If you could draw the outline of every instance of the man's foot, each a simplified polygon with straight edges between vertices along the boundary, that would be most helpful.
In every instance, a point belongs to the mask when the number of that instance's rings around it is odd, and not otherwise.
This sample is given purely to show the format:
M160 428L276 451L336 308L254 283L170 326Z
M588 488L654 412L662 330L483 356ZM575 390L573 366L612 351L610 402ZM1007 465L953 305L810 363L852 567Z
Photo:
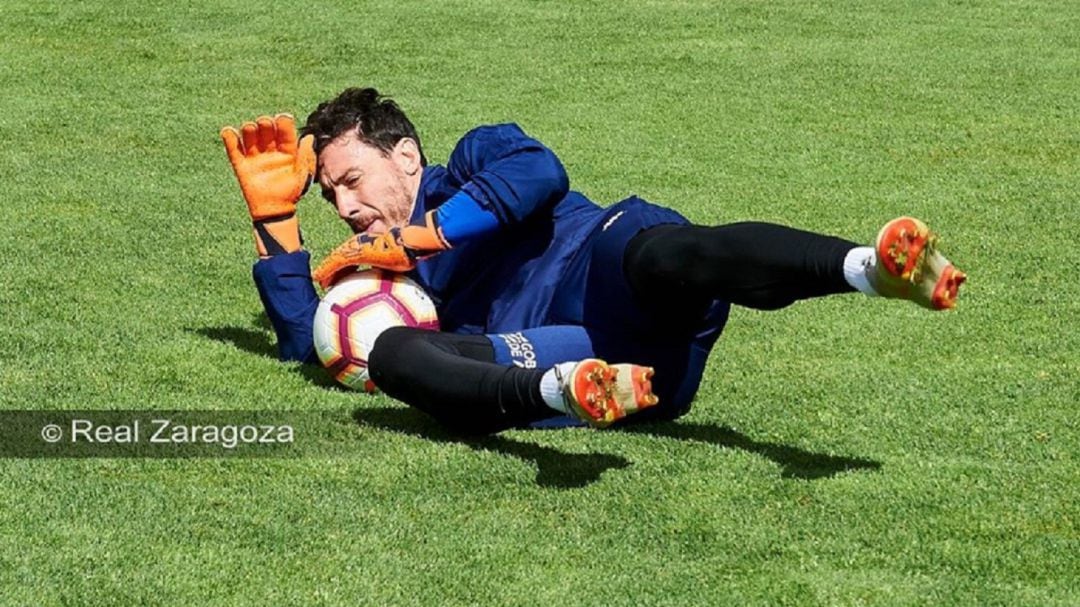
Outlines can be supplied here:
M900 217L889 222L879 232L875 246L876 264L867 272L871 285L878 294L887 297L907 299L932 310L947 310L955 307L959 288L966 280L966 275L957 269L937 249L937 236L920 220L910 217Z
M653 368L629 364L619 364L611 365L599 359L586 359L577 363L568 375L563 376L555 367L567 407L574 416L594 427L605 427L639 410L656 405L659 399L652 393L651 377L655 374Z

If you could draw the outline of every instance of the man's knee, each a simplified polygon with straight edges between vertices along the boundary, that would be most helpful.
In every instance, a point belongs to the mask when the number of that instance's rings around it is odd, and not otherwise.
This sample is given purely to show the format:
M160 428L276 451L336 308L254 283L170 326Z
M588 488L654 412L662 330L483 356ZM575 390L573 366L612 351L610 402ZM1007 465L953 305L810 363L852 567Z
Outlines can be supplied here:
M639 292L654 292L659 289L676 293L697 295L709 293L714 290L717 272L722 270L730 257L727 242L723 237L722 227L708 227L693 225L661 225L646 230L634 237L628 244L624 261L624 271L630 284Z
M624 259L623 272L636 302L645 310L658 319L668 329L679 332L696 329L702 316L715 297L706 276L712 269L700 244L700 239L694 236L694 232L703 228L690 225L660 225L641 232L628 243Z
M670 273L681 266L680 260L686 243L679 233L688 226L676 225L662 225L649 228L636 235L628 242L624 257L624 271L631 284L636 286L647 281L653 281Z
M407 327L393 327L382 332L376 340L369 357L370 376L375 385L386 394L429 414L450 430L458 434L475 435L489 434L505 429L510 425L499 414L498 407L489 407L475 399L476 387L455 365L470 363L488 356L481 345L490 343L485 338L473 336L456 336ZM460 349L465 349L470 356L461 354Z
M368 357L369 372L372 381L386 393L393 395L397 387L414 380L418 368L422 368L426 349L430 347L425 341L425 334L430 335L429 331L404 326L387 328L377 338Z

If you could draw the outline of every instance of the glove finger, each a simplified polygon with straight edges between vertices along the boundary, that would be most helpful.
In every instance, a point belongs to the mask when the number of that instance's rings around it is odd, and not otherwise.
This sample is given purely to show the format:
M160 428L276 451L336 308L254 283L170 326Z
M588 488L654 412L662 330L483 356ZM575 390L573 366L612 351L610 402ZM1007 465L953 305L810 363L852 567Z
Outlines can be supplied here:
M244 156L244 152L241 146L240 138L240 134L234 127L227 126L222 128L219 134L222 139L231 164L236 165L241 162Z
M332 251L326 257L312 273L313 278L325 288L330 284L335 274L346 268L354 267L360 263L358 240L356 236L352 236Z
M296 165L299 170L305 171L309 177L313 177L316 173L317 161L316 154L314 150L314 143L315 139L313 135L306 135L300 140L296 155Z
M246 156L252 156L258 153L257 142L257 126L255 122L248 121L243 123L241 127L241 135L244 152Z
M327 260L312 272L312 277L324 290L328 289L336 283L351 267L349 266L342 266L337 263L332 263L331 260Z
M276 131L276 146L277 150L290 154L296 153L297 149L297 132L294 118L290 114L284 113L275 115L274 120Z
M312 272L312 278L319 284L322 289L327 290L332 286L334 282L333 280L336 270L329 268L323 268L321 266Z
M276 148L276 131L274 122L269 116L261 116L256 120L258 148L260 152L274 151Z
M320 282L320 286L325 290L328 290L342 280L355 273L365 271L371 269L370 265L360 265L343 267L331 273Z
M326 277L326 272L322 264L316 268L312 272L312 279L325 289L326 287L325 281Z

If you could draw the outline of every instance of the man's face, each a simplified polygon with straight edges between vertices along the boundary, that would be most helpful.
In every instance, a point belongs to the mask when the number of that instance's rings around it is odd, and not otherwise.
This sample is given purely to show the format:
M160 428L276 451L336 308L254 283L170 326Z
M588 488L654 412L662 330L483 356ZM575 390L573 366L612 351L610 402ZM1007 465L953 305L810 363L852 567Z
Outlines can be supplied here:
M360 141L354 132L348 132L331 141L318 155L318 176L323 196L335 206L340 217L357 233L365 232L373 234L385 232L394 227L402 227L408 224L419 188L421 169L419 149L411 138L401 139L388 154Z

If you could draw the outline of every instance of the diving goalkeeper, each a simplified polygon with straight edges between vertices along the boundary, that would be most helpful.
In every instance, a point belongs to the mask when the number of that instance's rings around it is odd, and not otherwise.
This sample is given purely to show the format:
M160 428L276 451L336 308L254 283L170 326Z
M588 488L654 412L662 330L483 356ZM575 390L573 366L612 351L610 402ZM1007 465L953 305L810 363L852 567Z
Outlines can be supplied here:
M420 409L459 432L488 433L564 415L601 428L631 415L635 420L676 418L690 409L710 350L724 328L731 304L772 311L804 299L851 292L905 299L932 310L952 309L964 276L941 254L927 225L909 216L891 220L880 231L873 246L769 223L747 222L716 226L696 226L674 211L632 196L605 209L570 188L566 170L552 151L514 124L481 126L464 135L443 166L428 163L416 129L396 103L370 88L351 88L316 108L298 134L292 116L263 117L220 132L251 215L259 258L253 269L255 283L277 336L280 359L316 362L312 339L313 318L319 301L312 279L326 288L361 265L405 273L424 288L437 306L442 333L398 326L381 334L369 356L370 378L388 395ZM313 180L354 234L311 271L309 254L303 249L295 205Z

